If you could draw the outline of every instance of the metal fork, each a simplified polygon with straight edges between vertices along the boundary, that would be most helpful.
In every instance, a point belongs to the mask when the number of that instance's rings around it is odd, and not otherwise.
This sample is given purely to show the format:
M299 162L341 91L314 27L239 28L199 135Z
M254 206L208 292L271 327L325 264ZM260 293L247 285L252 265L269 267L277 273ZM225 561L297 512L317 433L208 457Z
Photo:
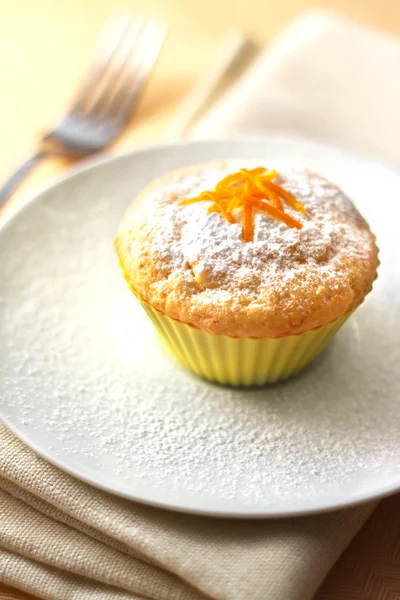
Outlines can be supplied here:
M98 50L75 100L67 114L55 127L44 135L39 144L38 151L24 162L12 175L0 189L0 208L33 167L44 158L59 155L74 158L81 158L104 149L120 134L128 122L136 105L140 95L152 71L166 36L167 28L164 24L132 18L128 15L122 18L113 15L107 23L101 35Z

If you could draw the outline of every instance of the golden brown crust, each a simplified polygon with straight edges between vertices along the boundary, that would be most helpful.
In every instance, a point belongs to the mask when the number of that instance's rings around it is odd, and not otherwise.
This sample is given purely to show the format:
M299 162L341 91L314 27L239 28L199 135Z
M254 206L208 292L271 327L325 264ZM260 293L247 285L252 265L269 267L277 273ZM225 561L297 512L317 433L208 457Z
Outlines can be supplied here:
M378 252L374 237L365 221L344 194L337 187L315 174L303 171L281 174L280 184L296 195L306 206L303 230L294 231L264 215L255 216L255 243L244 244L240 234L240 226L227 223L220 215L207 213L207 204L180 206L178 202L198 190L210 189L210 185L236 168L232 163L218 162L179 170L162 177L143 190L130 208L122 221L115 245L126 278L131 286L143 299L168 316L213 333L241 337L278 337L297 334L326 324L355 308L372 288L378 264Z

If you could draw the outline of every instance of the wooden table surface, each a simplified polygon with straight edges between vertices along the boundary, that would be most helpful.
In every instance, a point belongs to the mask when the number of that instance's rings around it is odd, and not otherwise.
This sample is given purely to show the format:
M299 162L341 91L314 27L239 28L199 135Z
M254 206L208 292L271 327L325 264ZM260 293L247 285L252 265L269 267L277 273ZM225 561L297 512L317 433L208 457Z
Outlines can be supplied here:
M88 63L98 32L109 14L118 4L113 0L0 0L0 31L1 81L0 108L0 183L23 157L33 150L39 134L62 113ZM116 145L117 149L164 140L167 134L169 121L185 94L212 61L214 54L225 34L234 28L244 31L263 45L302 10L316 6L334 8L360 21L400 34L400 0L320 0L317 4L312 0L282 0L274 3L263 0L124 0L121 5L138 15L158 16L170 22L170 32L155 74L145 94L131 126ZM334 568L318 595L318 600L349 600L356 598L367 600L400 600L400 496L384 501ZM52 161L41 166L12 200L16 202L39 189L66 166L62 161ZM0 599L28 598L0 584Z

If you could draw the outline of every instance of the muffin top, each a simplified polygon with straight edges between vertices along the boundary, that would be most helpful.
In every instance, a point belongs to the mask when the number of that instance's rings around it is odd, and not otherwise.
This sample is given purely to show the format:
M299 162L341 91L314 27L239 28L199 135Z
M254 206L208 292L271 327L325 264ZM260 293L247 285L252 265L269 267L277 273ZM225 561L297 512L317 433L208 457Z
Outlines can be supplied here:
M143 299L168 316L216 334L223 334L238 337L279 337L296 334L327 324L356 307L371 289L378 263L375 239L367 224L352 203L336 185L308 170L280 170L272 179L282 190L281 200L271 197L281 204L282 211L264 210L253 205L249 216L246 207L233 207L230 213L214 212L215 206L205 191L213 190L222 179L244 167L251 169L263 162L247 164L227 161L206 164L171 172L144 189L123 218L116 241L116 248L124 274L133 290ZM181 202L195 198L190 204ZM281 221L281 212L287 216Z

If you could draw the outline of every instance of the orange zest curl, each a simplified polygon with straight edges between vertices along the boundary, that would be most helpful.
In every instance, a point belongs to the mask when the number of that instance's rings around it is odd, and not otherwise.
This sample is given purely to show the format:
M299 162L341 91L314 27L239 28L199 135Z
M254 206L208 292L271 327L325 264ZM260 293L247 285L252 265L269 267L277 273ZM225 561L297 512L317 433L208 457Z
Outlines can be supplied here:
M249 242L253 241L253 222L252 211L253 209L251 204L246 203L243 208L244 216L243 238L245 242Z
M253 214L255 210L261 211L293 228L301 229L304 225L285 212L282 200L295 210L304 213L306 208L291 194L273 181L278 174L274 169L268 171L263 167L258 167L250 170L242 169L223 178L212 191L204 191L198 196L181 201L179 205L186 205L204 201L213 202L208 209L209 214L215 212L220 214L230 223L236 223L233 211L239 209L243 210L243 241L248 242L253 241L254 235Z

